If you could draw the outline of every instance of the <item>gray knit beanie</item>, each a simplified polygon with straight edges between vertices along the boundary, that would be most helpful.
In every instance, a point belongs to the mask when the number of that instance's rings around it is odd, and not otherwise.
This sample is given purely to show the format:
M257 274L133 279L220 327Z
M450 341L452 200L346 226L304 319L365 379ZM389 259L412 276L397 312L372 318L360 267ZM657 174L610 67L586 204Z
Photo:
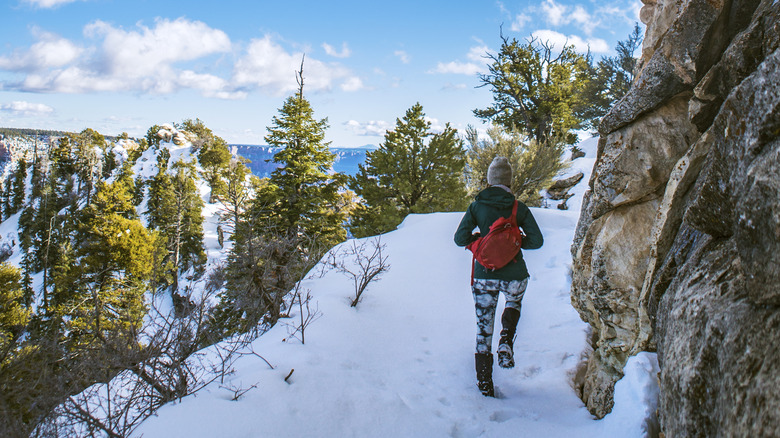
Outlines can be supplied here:
M487 175L487 181L489 185L503 185L509 187L511 186L512 176L512 170L507 158L505 157L495 157L488 168Z

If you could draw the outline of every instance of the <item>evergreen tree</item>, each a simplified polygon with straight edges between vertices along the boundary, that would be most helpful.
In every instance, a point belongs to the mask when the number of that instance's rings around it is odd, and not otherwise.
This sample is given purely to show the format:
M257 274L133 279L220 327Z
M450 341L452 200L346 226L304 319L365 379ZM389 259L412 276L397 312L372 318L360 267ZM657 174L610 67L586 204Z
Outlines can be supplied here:
M476 116L504 127L508 130L518 129L529 134L540 144L546 144L550 139L557 138L568 144L576 143L577 137L571 131L586 127L588 118L583 112L588 108L581 103L587 99L586 92L591 73L590 58L576 53L573 46L565 44L556 56L552 46L547 43L540 43L534 38L523 44L514 39L510 40L502 35L502 44L498 54L487 54L492 61L487 74L480 74L480 82L492 90L494 102L489 108L473 110Z
M324 142L327 119L316 120L310 103L303 95L302 70L299 74L300 87L297 94L286 99L278 115L274 117L265 140L271 146L280 148L273 160L279 167L271 173L268 186L258 194L254 207L255 216L268 224L273 224L277 231L289 235L303 234L316 237L324 245L332 245L346 239L346 234L343 225L346 219L344 213L338 209L339 192L347 180L343 174L330 174L336 156L328 150L329 142Z
M221 221L227 225L227 230L234 233L242 219L243 214L250 200L252 193L251 186L251 179L258 179L253 176L245 164L246 160L239 157L231 159L227 167L223 171L222 177L225 182L224 189L219 198L225 207L221 215Z
M6 219L10 216L11 204L11 197L12 199L11 191L13 183L13 176L9 175L6 179L2 180L2 186L0 189L0 211L2 211L2 215L0 217L0 223Z
M25 184L27 176L27 164L25 159L21 158L17 162L17 167L13 179L13 190L11 196L10 208L8 212L9 216L19 211L24 205L26 190Z
M75 150L74 169L78 177L78 184L77 189L80 196L89 204L97 183L101 177L102 166L101 155L106 155L106 142L104 136L91 129L87 128L77 135L71 135L71 142L74 146Z
M367 152L366 163L359 166L359 172L350 179L350 187L363 200L353 214L350 230L357 238L392 231L409 213L425 213L441 211L461 211L467 204L465 185L462 177L465 164L465 151L455 129L447 125L441 133L432 134L430 122L426 121L422 106L418 103L407 111L403 119L397 119L395 130L386 132L384 141L377 150Z
M133 343L145 313L144 294L148 289L153 269L152 260L157 236L146 229L137 218L130 189L122 180L109 184L101 183L90 205L86 207L82 215L77 237L78 247L66 245L55 271L55 293L52 300L54 312L63 322L69 349L91 348L94 344L103 347L109 343L113 347Z
M159 147L161 140L157 134L163 127L159 125L154 125L148 129L145 139L146 148L151 147L155 148Z
M117 156L113 147L107 147L104 154L102 167L101 174L101 178L104 180L110 177L115 169L119 166L120 162L117 158Z
M8 263L4 262L0 264L0 366L12 356L16 349L16 345L29 322L30 314L29 305L24 304L24 293L20 284L21 276L19 269Z
M634 71L637 61L633 53L641 46L642 40L641 31L638 24L635 24L632 33L624 40L618 42L616 49L617 55L613 57L604 57L596 65L591 67L591 79L588 83L585 92L586 98L582 103L581 113L587 121L587 127L595 128L601 119L617 101L621 99L629 90L634 80Z
M214 317L214 331L220 336L253 329L261 320L273 325L279 317L284 296L320 258L325 249L345 239L346 233L343 227L347 209L343 209L343 198L339 192L345 181L343 174L330 174L335 157L324 140L327 119L316 120L310 103L303 95L303 67L297 74L299 89L297 94L286 99L265 138L269 145L280 148L273 161L279 166L268 179L256 182L255 189L256 195L238 221L233 237L234 242L226 272L226 288L220 296L220 302ZM241 177L239 172L234 175L237 182Z
M214 203L224 189L225 184L222 178L222 174L229 164L232 157L227 142L219 136L214 135L212 131L205 126L201 120L197 119L194 121L188 119L184 121L180 128L197 136L197 139L193 143L193 151L197 152L198 160L203 170L203 177L209 185L211 192L209 199L209 203Z
M481 190L487 187L487 171L493 159L497 156L507 157L512 168L512 183L510 188L519 200L528 205L535 206L540 205L540 191L548 187L556 174L564 168L561 158L564 149L562 142L553 143L549 145L540 144L536 139L529 139L517 130L508 131L500 126L494 126L487 130L488 139L480 140L476 131L472 126L467 129L467 140L469 144L467 155L467 183L470 195L474 196Z
M196 274L201 273L206 261L206 257L203 245L203 221L202 212L203 202L196 187L193 176L195 171L193 166L179 161L172 166L173 176L162 170L151 181L149 187L148 215L149 226L160 231L167 241L168 256L166 262L172 263L171 284L175 292L179 273L192 268L196 268Z
M37 272L43 271L42 297L41 307L45 314L48 310L54 266L59 262L62 246L78 220L76 205L78 198L75 193L73 175L62 173L69 170L75 170L69 150L70 138L64 137L60 141L57 153L52 154L51 163L44 155L35 164L36 170L31 186L31 200L20 216L19 225L20 244L25 253L23 266L25 279ZM69 204L71 212L62 212Z

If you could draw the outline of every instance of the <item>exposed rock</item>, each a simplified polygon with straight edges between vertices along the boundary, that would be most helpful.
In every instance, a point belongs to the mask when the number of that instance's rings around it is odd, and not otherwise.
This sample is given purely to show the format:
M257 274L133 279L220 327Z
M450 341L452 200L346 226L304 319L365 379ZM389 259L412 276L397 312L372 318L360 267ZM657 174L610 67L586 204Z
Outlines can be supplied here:
M673 23L663 34L646 65L640 64L641 69L635 83L626 95L619 101L601 121L599 131L602 135L609 134L623 126L634 121L643 114L653 110L679 94L692 91L698 81L718 58L725 42L718 43L714 35L719 35L717 31L724 25L720 16L729 14L731 2L724 0L689 0L678 5L680 11ZM675 2L665 5L660 16L664 18L673 11ZM654 42L645 40L643 47Z
M566 195L562 202L557 205L557 209L562 210L568 210L569 208L568 204L567 206L567 202L572 196L573 198L574 194L570 194Z
M171 142L174 134L174 132L178 132L172 125L168 124L163 124L157 132L157 137L163 142Z
M568 191L574 186L582 180L584 176L583 172L580 172L570 177L553 181L550 187L546 190L551 199L556 200L564 200L570 198Z
M601 121L599 151L573 243L572 303L592 328L592 348L579 391L589 410L600 418L611 410L614 384L620 377L627 358L641 351L657 351L661 367L659 416L665 436L780 436L780 351L774 345L780 334L780 189L780 2L774 0L683 0L666 2L643 0L642 20L648 24L638 79L626 97Z
M634 344L638 319L637 308L644 278L644 269L650 256L650 238L653 221L659 202L654 200L648 202L619 208L601 216L590 225L577 251L572 268L574 275L572 281L572 302L584 321L588 322L593 329L593 347L595 354L589 362L583 390L583 398L594 415L601 417L612 409L613 385L622 375L622 370Z
M675 98L656 110L639 118L632 124L619 129L606 136L606 144L594 170L597 176L593 185L593 214L597 217L619 206L643 201L651 197L659 197L658 191L663 189L674 166L697 136L697 131L687 118L688 105L686 95Z

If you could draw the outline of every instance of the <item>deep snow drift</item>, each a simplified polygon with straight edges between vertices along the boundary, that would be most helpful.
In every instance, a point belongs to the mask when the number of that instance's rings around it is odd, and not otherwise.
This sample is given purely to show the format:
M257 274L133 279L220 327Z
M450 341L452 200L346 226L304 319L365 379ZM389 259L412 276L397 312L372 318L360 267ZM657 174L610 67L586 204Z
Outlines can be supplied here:
M254 351L275 367L271 369L261 357L245 356L237 361L235 371L223 384L215 383L201 392L164 407L137 430L135 436L156 437L498 437L502 436L559 437L646 436L646 420L655 409L657 364L654 355L643 354L629 360L624 378L616 385L615 410L603 420L594 420L571 388L570 375L586 346L586 327L570 304L570 247L578 217L581 199L595 155L595 138L581 144L588 156L575 161L569 173L582 169L586 174L569 203L573 210L531 209L546 239L542 249L523 252L532 276L524 301L515 348L517 365L513 370L494 369L494 378L500 398L484 398L476 387L474 367L475 318L469 284L471 255L451 240L462 213L441 213L409 216L398 230L381 236L391 267L380 280L370 284L357 308L348 306L354 290L351 280L334 270L305 280L301 286L312 291L313 303L322 315L305 330L306 344L290 337L288 324L296 324L296 311L253 343ZM251 388L236 402L234 388Z

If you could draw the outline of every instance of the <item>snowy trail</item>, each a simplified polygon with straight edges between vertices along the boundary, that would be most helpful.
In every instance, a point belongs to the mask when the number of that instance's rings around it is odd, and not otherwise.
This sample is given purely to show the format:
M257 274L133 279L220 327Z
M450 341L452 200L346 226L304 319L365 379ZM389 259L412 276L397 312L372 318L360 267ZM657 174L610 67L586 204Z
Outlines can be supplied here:
M516 342L517 366L511 370L495 368L494 377L501 399L484 398L476 389L473 363L475 320L469 284L470 253L455 246L451 239L462 213L442 213L409 216L399 230L383 235L392 268L381 280L370 285L357 309L348 307L353 287L347 278L333 270L321 278L305 281L323 315L307 329L305 346L295 339L284 343L289 333L281 323L255 342L255 351L276 367L272 370L258 358L241 358L230 383L235 386L258 386L238 401L231 401L232 392L216 385L177 404L164 407L136 432L147 437L306 437L313 436L366 437L481 437L518 435L555 437L600 436L606 423L593 420L570 387L568 374L585 346L585 326L569 303L569 248L577 218L574 212L532 209L546 238L541 250L524 252L532 277L525 299ZM284 380L291 369L295 370L288 384Z
M469 283L471 254L453 244L453 235L463 213L440 213L408 216L398 230L382 235L391 268L379 281L370 284L357 308L349 307L354 291L351 280L336 271L302 282L322 315L306 329L306 344L290 338L286 323L295 324L295 312L253 343L254 349L275 367L271 370L262 359L246 355L236 363L235 372L221 387L216 383L178 403L166 405L136 431L135 436L156 437L502 437L506 436L561 437L645 436L645 419L655 411L657 365L653 355L641 354L628 363L625 376L616 386L614 412L598 422L589 414L570 386L570 375L586 345L586 326L570 304L570 248L585 186L583 182L572 189L571 210L531 209L546 239L542 249L523 252L532 276L524 300L515 348L517 366L509 371L494 367L494 379L500 398L485 398L477 391L474 365L476 322ZM589 155L574 162L568 173L584 171L586 183L595 158L596 139L589 139L581 144ZM216 242L215 220L206 225L210 258L219 259L221 253ZM239 401L231 401L235 393L227 387L251 388ZM284 378L294 369L288 383ZM497 315L504 307L500 300Z

